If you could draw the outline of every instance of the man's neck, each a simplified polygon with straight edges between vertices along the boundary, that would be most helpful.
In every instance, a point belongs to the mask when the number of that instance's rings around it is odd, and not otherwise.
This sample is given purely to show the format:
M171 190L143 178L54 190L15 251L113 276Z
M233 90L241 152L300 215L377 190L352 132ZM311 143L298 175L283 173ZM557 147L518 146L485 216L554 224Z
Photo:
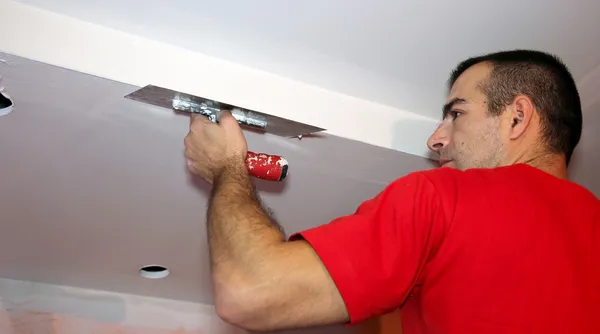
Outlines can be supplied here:
M541 170L558 178L563 179L567 179L567 170L566 161L564 155L560 154L550 153L546 153L544 154L536 155L527 159L519 159L516 163L524 163Z

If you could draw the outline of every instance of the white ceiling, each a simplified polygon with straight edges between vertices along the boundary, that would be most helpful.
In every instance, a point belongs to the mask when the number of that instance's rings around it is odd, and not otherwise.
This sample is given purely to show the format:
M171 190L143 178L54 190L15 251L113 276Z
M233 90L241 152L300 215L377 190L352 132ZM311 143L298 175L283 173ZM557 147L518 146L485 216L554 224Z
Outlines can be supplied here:
M346 94L385 104L437 119L445 96L445 80L451 69L461 60L481 53L511 48L535 48L557 53L568 63L576 78L583 79L587 73L600 66L600 45L597 40L600 29L600 2L585 0L524 0L486 1L458 0L451 1L329 0L280 1L275 0L239 1L175 0L171 1L151 0L19 0L23 2L87 21L235 62Z
M282 184L259 182L259 188L288 233L327 222L332 218L353 212L360 202L374 195L389 182L409 172L432 166L424 159L385 148L410 152L407 142L424 149L430 127L414 126L386 114L387 110L438 119L448 72L463 58L489 51L519 47L549 50L563 57L577 78L586 108L584 134L570 171L573 179L600 195L600 182L595 175L600 163L595 132L600 129L600 47L596 40L600 29L600 1L516 1L474 2L467 0L449 2L395 1L204 1L26 0L20 1L86 21L171 44L320 87L319 94L292 83L264 85L248 80L228 90L236 103L269 113L287 103L307 112L294 114L301 122L319 114L326 122L314 124L381 147L333 136L295 140L248 134L251 150L284 155L290 162L290 177ZM0 236L0 276L210 303L203 222L207 190L189 178L184 168L182 140L187 130L187 118L121 98L138 87L0 53L2 82L16 102L16 111L0 120L0 207L4 232ZM162 59L160 63L128 58L131 44L142 45L140 40L117 43L117 35L69 22L61 32L76 31L86 35L51 36L43 34L67 19L32 13L31 17L11 15L0 21L8 38L0 39L1 50L129 83L169 83L176 89L178 75L192 91L194 68L168 76L164 67L177 67L179 58ZM164 281L141 280L136 274L137 267L150 263L169 265L174 274ZM194 77L204 96L219 96L217 74ZM31 13L9 1L0 0L0 13ZM304 96L319 96L332 104L308 110L312 102ZM154 62L161 57L163 49L156 46L158 56L145 55ZM84 63L92 57L84 50L94 49L94 63ZM147 72L159 81L148 82ZM344 93L343 99L329 91ZM348 119L339 118L347 109ZM356 98L376 102L369 105ZM128 71L135 64L135 75Z
M208 189L203 183L190 177L185 168L183 138L187 134L189 119L185 116L122 98L139 88L108 80L0 53L2 83L16 104L13 113L0 118L0 211L2 215L2 232L0 236L0 277L38 281L201 302L210 304L204 215ZM329 135L299 140L247 132L250 150L283 155L290 163L289 175L283 183L258 182L258 187L266 203L274 212L288 233L325 223L338 216L353 212L360 202L374 195L399 175L423 168L432 168L431 162L423 158ZM155 281L140 278L137 273L139 267L154 263L167 266L173 272L167 279Z

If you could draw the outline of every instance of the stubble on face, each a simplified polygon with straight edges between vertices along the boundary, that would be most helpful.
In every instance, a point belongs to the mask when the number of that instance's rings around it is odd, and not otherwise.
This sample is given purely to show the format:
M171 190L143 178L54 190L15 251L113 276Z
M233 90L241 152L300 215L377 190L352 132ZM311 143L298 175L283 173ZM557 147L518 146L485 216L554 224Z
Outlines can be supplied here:
M485 115L485 118L473 123L467 131L457 132L454 137L455 139L453 145L449 145L449 154L453 156L454 167L463 170L474 168L492 168L500 166L505 150L500 137L499 130L500 123L498 117Z
M441 157L453 160L444 166L464 170L472 168L493 168L501 165L506 155L506 148L500 133L501 125L501 117L490 115L488 111L487 98L481 89L481 83L488 78L491 71L491 66L487 64L479 64L470 68L459 77L453 86L448 97L448 101L455 99L463 99L467 101L456 108L462 114L449 124L450 138L449 144L439 152Z

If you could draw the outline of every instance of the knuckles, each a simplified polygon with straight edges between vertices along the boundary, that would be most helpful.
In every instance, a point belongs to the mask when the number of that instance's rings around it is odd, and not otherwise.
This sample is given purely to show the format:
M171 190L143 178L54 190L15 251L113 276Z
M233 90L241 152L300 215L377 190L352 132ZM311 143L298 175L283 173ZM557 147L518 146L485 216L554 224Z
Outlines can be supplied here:
M189 133L184 139L184 145L189 148L190 146L191 148L192 142L191 136Z
M184 157L188 159L191 159L192 157L191 150L188 148L186 148L184 152Z
M196 119L191 123L190 127L190 131L194 133L196 133L200 131L204 126L204 124L201 120L197 119Z
M190 132L196 133L200 133L206 129L206 127L213 126L218 126L217 124L209 120L203 116L196 116L191 120L190 127Z

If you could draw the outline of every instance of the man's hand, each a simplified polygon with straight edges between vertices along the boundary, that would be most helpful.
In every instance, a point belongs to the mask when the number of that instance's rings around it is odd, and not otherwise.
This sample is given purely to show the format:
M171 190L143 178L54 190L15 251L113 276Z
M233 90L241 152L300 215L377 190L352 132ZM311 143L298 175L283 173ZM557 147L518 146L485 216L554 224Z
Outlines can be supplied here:
M200 176L209 184L213 184L214 180L226 169L230 167L234 167L245 166L245 161L247 154L247 143L241 128L234 117L228 112L222 112L219 124L212 122L205 117L201 115L192 114L190 120L190 130L184 141L186 147L185 154L187 161L188 168L191 172Z

